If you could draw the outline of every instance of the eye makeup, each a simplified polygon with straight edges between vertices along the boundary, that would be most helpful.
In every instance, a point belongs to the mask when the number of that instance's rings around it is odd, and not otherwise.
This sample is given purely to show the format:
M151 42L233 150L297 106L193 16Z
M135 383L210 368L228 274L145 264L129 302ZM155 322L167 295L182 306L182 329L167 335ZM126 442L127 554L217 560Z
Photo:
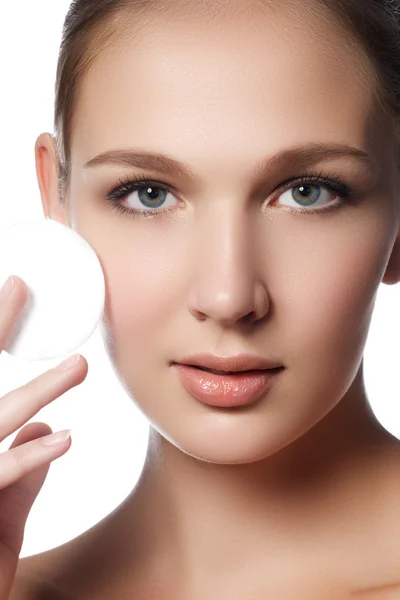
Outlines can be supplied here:
M328 177L322 173L317 174L313 173L306 173L301 176L285 182L279 186L272 194L275 197L279 194L296 187L318 187L326 189L336 194L336 199L332 202L322 207L315 208L301 207L297 208L289 207L282 207L286 212L314 214L324 214L333 212L339 209L350 200L356 197L356 193L346 184L342 182L336 174ZM149 178L144 175L134 175L119 181L120 185L112 189L106 196L106 202L110 204L112 209L124 214L135 217L143 216L149 217L167 213L177 209L177 206L164 208L160 207L154 208L142 209L128 208L122 204L123 200L136 191L143 189L162 190L175 196L179 197L177 190L171 185L161 181Z

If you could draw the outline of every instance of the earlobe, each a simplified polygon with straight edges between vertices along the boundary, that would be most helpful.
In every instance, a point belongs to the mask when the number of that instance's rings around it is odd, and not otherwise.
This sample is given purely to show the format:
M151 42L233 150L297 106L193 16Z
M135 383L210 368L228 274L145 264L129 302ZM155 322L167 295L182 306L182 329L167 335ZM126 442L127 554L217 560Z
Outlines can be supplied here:
M58 196L58 164L56 148L53 137L48 133L43 133L38 138L35 145L36 170L40 191L44 215L49 218L53 219L65 224L65 209Z

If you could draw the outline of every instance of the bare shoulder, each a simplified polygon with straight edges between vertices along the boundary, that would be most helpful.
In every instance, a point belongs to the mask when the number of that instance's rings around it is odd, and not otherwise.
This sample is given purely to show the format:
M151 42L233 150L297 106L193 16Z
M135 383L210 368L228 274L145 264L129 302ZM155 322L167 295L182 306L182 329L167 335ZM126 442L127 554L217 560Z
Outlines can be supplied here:
M20 574L17 574L14 580L13 586L8 600L34 600L36 593L34 589L34 584L26 577Z
M51 584L51 582L45 580L40 576L33 573L26 572L26 573L21 572L16 575L12 589L10 594L8 600L66 600L65 596Z
M59 565L65 552L64 546L33 556L20 559L18 565L13 587L8 600L67 600L66 594L55 582L55 576Z
M77 600L76 588L78 588L84 573L90 573L87 562L98 546L97 539L92 540L93 535L98 531L95 527L86 531L77 537L53 549L28 557L20 558L17 569L13 587L9 600Z

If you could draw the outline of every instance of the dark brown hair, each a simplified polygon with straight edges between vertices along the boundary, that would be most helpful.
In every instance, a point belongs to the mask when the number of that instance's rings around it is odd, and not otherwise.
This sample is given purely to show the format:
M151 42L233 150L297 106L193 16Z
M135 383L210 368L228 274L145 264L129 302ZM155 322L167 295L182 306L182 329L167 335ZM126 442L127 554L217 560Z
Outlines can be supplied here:
M57 70L54 124L55 139L59 160L59 193L61 201L65 200L70 178L70 144L73 118L80 86L84 77L99 54L112 45L115 40L121 41L124 36L132 35L132 31L153 15L168 11L170 15L190 7L202 10L204 14L211 16L218 4L211 0L158 0L73 0L65 20ZM383 126L388 126L399 149L395 158L400 166L400 0L314 0L314 4L327 10L332 17L359 42L360 47L372 66L376 106L381 116ZM271 6L274 0L253 0L253 6ZM228 3L224 10L234 10L234 5ZM252 3L247 0L247 7Z

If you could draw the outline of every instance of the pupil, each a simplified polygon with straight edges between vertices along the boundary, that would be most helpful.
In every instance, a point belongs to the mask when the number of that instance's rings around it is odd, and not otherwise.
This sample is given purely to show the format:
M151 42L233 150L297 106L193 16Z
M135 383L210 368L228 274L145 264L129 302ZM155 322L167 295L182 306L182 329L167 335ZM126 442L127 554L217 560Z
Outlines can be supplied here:
M147 192L150 196L152 199L156 199L158 194L158 192L156 192L155 193L154 188L149 187L147 190Z
M300 193L304 196L308 196L311 192L310 187L308 186L301 186L299 187Z

